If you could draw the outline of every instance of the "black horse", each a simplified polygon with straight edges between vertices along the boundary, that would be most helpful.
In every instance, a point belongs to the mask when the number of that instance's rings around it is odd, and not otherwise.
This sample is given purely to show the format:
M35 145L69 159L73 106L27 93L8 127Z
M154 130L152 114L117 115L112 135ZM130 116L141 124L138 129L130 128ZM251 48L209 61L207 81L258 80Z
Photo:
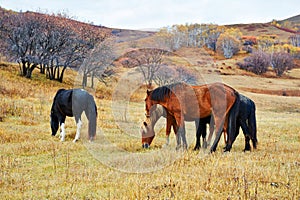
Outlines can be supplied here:
M238 112L236 118L236 129L234 133L225 133L227 134L227 138L225 142L227 143L228 140L231 140L231 145L235 140L237 136L238 136L240 127L242 128L245 138L245 147L244 151L249 151L251 150L250 141L251 139L254 148L256 149L257 145L257 136L256 117L255 113L256 109L255 104L251 99L239 93L239 101ZM211 118L210 116L199 120L201 121L199 123L199 128L197 129L196 140L196 147L195 145L194 150L200 149L200 138L202 135L202 138L206 138L206 124L209 124L210 130L210 134L208 140L210 142L214 129L214 125L213 118L211 122ZM206 143L204 139L203 143L206 147ZM226 139L226 134L225 137Z
M59 89L56 94L54 98L51 110L51 114L50 116L51 120L50 123L52 131L52 136L55 136L60 125L61 131L61 141L65 141L65 132L64 125L66 116L70 117L74 116L77 125L77 129L75 139L72 141L75 142L80 138L80 131L82 123L81 120L81 116L83 111L85 112L86 116L89 121L88 131L89 135L89 140L92 141L96 134L97 108L93 96L86 91L82 89L73 89L67 90L63 89Z
M240 95L240 103L239 110L237 118L236 132L233 138L235 139L232 142L235 140L239 133L239 128L241 127L243 132L245 136L245 147L244 151L250 151L251 149L250 142L250 138L255 149L256 149L258 141L257 138L256 113L255 115L256 109L256 107L254 102L249 98L241 94Z

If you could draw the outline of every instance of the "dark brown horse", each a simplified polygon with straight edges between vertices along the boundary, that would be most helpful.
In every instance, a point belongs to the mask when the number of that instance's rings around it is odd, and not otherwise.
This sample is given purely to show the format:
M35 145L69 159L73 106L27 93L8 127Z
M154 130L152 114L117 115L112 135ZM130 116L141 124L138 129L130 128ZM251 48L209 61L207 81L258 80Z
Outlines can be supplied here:
M170 115L174 117L178 126L177 143L177 150L181 145L181 138L183 143L183 147L187 149L187 145L185 133L185 125L184 121L191 121L213 115L216 128L216 138L211 148L211 152L216 150L224 125L228 123L229 112L231 111L232 120L228 127L228 132L233 131L235 134L236 122L235 124L236 115L234 110L236 109L238 101L236 101L239 97L238 93L232 88L222 83L216 83L197 86L191 86L184 83L177 83L170 85L159 87L151 91L147 91L147 96L145 100L146 108L146 115L148 119L152 110L156 108L152 105L158 104L162 105ZM232 144L229 136L225 150L229 151ZM233 107L234 105L234 109L230 109ZM228 135L234 135L233 133Z

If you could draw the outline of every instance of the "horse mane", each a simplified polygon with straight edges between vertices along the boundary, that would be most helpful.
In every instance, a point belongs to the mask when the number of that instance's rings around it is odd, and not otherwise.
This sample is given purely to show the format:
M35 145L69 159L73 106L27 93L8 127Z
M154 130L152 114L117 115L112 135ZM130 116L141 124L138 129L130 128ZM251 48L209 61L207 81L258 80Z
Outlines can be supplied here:
M169 98L172 93L174 93L175 89L179 86L184 87L182 86L186 86L186 84L182 82L177 82L179 83L175 83L159 87L155 89L151 92L151 100L158 101L164 101L165 98Z

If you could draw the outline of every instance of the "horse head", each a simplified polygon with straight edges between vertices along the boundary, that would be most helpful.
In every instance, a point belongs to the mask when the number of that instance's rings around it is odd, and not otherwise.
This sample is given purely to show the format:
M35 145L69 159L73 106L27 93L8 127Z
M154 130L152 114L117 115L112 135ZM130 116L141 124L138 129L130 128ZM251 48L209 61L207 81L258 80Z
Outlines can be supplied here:
M148 117L143 123L140 129L140 131L142 138L142 147L145 148L149 148L155 136L154 128L153 127L151 123L151 119L150 121Z
M57 116L53 110L51 110L50 121L51 128L52 132L52 136L55 136L59 127L59 121Z

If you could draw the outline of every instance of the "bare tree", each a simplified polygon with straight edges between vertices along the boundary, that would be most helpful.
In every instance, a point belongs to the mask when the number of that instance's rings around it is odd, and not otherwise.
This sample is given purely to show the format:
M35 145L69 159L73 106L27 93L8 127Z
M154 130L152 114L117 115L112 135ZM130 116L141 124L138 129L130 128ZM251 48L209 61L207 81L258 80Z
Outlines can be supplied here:
M98 29L100 28L98 27L70 20L64 16L44 15L37 13L24 13L18 13L5 15L2 17L0 26L1 30L1 39L4 40L3 45L1 49L7 56L13 60L19 60L21 75L30 78L33 70L38 67L41 73L46 74L47 78L54 80L63 81L64 73L67 67L75 68L79 67L90 50L94 48L96 43L104 40L107 36L106 32Z
M155 77L154 81L157 85L161 86L178 82L184 82L190 84L195 84L197 83L197 79L196 74L198 73L194 73L189 69L185 67L177 66L173 66L163 65L156 74Z
M33 17L26 15L21 14L17 15L9 15L4 17L2 23L2 36L5 40L4 45L6 49L5 54L13 60L18 60L20 67L20 74L28 78L31 78L32 72L35 69L39 63L39 50L37 47L37 42L39 37L40 37L39 33L41 32L41 26L42 24L39 17Z
M145 83L150 87L153 83L156 74L162 66L164 54L165 56L168 52L164 50L160 49L152 48L143 48L145 49L140 49L132 51L126 54L126 56L130 59L130 63L133 65L138 67L140 72L143 76Z
M295 34L289 37L290 41L291 44L296 47L300 47L300 34Z
M82 73L83 77L82 82L82 86L85 87L87 86L87 82L88 76L90 76L92 82L91 87L95 86L94 85L94 77L97 77L99 81L104 82L102 83L106 84L105 78L110 76L113 75L113 71L111 68L111 66L115 58L115 54L113 50L113 41L112 37L98 43L94 48L87 56L83 62L80 68L80 73Z

